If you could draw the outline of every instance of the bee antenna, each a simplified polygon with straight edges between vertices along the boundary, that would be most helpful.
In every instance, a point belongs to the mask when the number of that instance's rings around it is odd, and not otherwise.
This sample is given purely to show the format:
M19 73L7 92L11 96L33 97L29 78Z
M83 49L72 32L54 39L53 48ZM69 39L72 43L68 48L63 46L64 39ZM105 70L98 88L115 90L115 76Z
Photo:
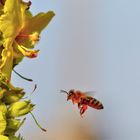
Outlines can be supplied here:
M65 93L68 95L69 93L68 92L64 90L60 90L60 92Z

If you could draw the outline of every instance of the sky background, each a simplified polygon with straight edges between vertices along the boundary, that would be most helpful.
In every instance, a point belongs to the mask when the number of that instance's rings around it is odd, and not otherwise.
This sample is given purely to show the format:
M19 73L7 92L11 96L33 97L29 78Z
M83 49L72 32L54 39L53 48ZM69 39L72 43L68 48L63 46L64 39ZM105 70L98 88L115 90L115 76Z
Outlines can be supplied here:
M21 134L28 140L32 139L36 140L40 139L41 140L139 140L140 138L139 132L140 128L140 111L139 107L140 89L140 68L139 64L140 56L140 2L139 0L61 0L46 0L42 1L32 0L32 4L31 9L34 15L38 13L38 12L52 10L56 13L56 15L47 28L42 32L40 41L35 48L40 49L39 57L35 59L26 59L15 69L20 73L27 77L31 78L35 81L31 83L23 80L13 73L13 82L16 86L23 87L29 94L32 90L35 83L39 86L32 96L32 102L36 104L36 107L33 112L37 119L43 127L46 127L48 131L45 133L38 129L34 122L29 114L24 125L20 130ZM73 89L78 89L84 91L96 91L94 97L100 100L104 106L104 110L100 111L89 108L89 110L85 113L84 118L80 117L77 107L66 101L66 95L59 93L60 89L68 90Z

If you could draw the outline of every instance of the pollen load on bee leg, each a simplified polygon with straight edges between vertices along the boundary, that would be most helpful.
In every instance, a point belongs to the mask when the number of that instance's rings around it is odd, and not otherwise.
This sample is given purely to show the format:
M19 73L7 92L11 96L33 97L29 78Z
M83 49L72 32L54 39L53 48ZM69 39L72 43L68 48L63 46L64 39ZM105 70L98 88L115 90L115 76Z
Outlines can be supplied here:
M88 106L87 105L83 105L80 110L80 115L85 114L83 113L87 110Z

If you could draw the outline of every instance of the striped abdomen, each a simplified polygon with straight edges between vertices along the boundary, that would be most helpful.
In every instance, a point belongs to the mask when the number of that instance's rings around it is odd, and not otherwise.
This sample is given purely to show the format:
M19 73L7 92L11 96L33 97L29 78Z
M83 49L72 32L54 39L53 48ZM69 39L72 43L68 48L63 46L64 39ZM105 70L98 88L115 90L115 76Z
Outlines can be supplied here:
M87 97L87 100L88 104L87 105L94 108L100 110L98 109L103 109L103 104L99 101L96 99L91 97Z

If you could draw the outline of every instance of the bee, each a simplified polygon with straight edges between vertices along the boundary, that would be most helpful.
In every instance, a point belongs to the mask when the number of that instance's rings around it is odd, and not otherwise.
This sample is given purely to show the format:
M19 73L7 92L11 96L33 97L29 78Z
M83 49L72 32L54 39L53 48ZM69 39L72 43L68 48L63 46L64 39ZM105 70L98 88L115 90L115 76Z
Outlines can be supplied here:
M78 105L78 109L80 109L80 112L81 118L82 116L88 108L88 106L94 108L98 110L100 110L104 108L102 103L96 99L90 96L89 97L87 93L89 92L84 92L77 90L73 90L73 89L68 92L64 90L61 90L62 93L66 93L67 95L67 101L70 100L72 100L73 105L74 104L76 103Z

